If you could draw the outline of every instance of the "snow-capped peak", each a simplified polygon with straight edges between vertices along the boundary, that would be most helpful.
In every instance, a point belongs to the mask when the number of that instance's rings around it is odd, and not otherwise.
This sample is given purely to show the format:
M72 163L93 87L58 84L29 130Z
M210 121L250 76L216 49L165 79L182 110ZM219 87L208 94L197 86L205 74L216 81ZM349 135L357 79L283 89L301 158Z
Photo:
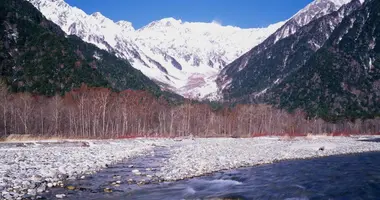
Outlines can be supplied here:
M331 2L340 7L343 6L343 5L348 3L352 1L350 0L328 0Z
M100 48L114 52L118 56L129 60L133 67L140 70L147 76L168 88L182 95L192 97L203 97L216 92L217 88L215 81L217 75L222 68L256 45L260 43L279 28L284 22L277 23L265 28L242 29L238 27L228 26L223 26L218 23L186 22L171 17L155 21L137 30L133 28L132 23L125 21L114 22L97 11L90 15L75 7L70 6L62 0L28 0L48 18L57 24L68 34L75 34L85 41L95 44Z
M122 20L123 21L118 21L116 24L123 28L124 31L128 31L130 32L135 31L135 30L131 22Z
M303 26L307 24L311 21L315 19L328 14L339 9L339 8L345 4L349 3L352 0L315 0L309 4L298 12L291 18L295 21L296 21L299 26Z
M100 12L96 12L90 15L98 19L103 19L107 17L103 16Z
M352 0L315 0L310 3L304 8L299 11L288 20L287 23L276 32L276 38L275 42L286 37L293 34L301 27L320 17L324 16L338 10L344 5L350 2Z
M340 9L344 5L352 1L350 0L314 0L294 15L281 27L266 40L262 43L256 48L252 48L250 51L243 55L223 69L220 73L218 77L218 82L220 89L219 91L224 90L231 87L232 79L237 76L234 76L248 66L250 63L251 58L259 55L267 49L270 48L280 40L288 37L294 34L298 31L304 26L308 24L312 21L316 19L329 14ZM345 16L341 15L341 19L337 19L338 22Z
M174 18L170 17L171 18L164 18L160 20L154 21L143 27L142 29L150 28L155 27L161 27L165 28L166 27L170 27L182 24L182 20L178 20Z

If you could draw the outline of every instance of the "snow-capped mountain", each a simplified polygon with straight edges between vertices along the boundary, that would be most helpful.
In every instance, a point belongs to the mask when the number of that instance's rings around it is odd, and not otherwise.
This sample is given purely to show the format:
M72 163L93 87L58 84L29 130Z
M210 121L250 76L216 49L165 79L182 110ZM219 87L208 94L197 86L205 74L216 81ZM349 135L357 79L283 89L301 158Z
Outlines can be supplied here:
M344 17L349 15L353 12L360 8L362 4L358 0L355 0L343 6L337 11L330 13L312 21L298 30L293 34L277 42L251 57L245 68L241 69L238 73L232 74L231 81L228 85L222 92L227 99L236 98L244 98L250 101L256 101L264 96L270 91L285 80L292 77L294 73L307 66L305 64L325 43L330 37L336 28L342 21Z
M380 31L380 0L366 0L365 2L361 1L360 7L344 18L321 48L306 62L304 66L298 70L277 86L266 93L266 101L284 109L301 109L310 117L317 117L336 122L349 119L351 120L356 119L374 118L379 116L380 110Z
M63 0L28 0L48 18L58 25L68 34L75 34L85 41L94 44L100 48L113 52L118 56L129 60L134 67L140 70L147 76L159 83L164 87L185 96L202 98L216 93L217 87L215 82L218 72L228 64L253 47L259 44L285 23L283 21L264 28L241 29L237 27L225 26L215 23L207 23L185 22L171 18L167 18L155 21L140 29L135 30L131 23L127 21L115 22L98 12L89 15L80 9L69 5Z
M277 42L294 34L303 27L313 21L321 17L331 13L340 9L344 5L352 1L350 0L315 0L309 4L298 12L293 16L280 28L276 31L263 42L259 45L256 46L246 53L225 67L220 73L217 79L219 89L219 93L222 90L226 90L230 89L232 83L234 78L239 73L245 68L249 65L251 59L258 56L267 49L273 47ZM344 16L340 16L341 20L342 20ZM361 4L364 0L360 0Z

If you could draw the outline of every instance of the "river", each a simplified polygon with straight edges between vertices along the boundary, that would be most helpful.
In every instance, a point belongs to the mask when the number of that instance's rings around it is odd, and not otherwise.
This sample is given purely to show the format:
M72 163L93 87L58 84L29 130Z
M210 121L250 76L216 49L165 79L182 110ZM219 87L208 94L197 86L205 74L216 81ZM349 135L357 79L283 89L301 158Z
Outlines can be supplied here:
M305 199L380 199L380 153L368 153L327 157L307 160L295 160L283 161L273 164L230 170L218 172L200 177L174 182L161 182L153 176L155 170L159 170L161 161L169 156L166 150L159 148L145 157L135 159L112 166L98 173L81 180L69 181L66 185L71 185L76 188L72 191L65 188L54 188L45 197L50 200L57 194L66 194L65 199L144 199L154 200L158 199L162 200L191 199L286 199L290 200ZM131 170L138 170L142 175L137 175Z

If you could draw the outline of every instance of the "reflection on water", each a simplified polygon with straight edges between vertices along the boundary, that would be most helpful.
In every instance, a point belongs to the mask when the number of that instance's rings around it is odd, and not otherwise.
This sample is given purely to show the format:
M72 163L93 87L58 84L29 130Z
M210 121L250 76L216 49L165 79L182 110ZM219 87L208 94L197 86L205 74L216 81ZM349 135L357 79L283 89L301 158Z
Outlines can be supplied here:
M121 189L114 192L105 194L101 189L90 192L88 191L74 191L68 197L68 199L179 199L212 199L217 198L240 199L380 199L380 153L366 153L361 154L342 156L337 156L308 160L286 161L274 164L226 171L215 173L211 175L176 182L145 185L130 187L132 186L126 186ZM129 176L121 173L122 179L126 179ZM98 178L97 177L96 182L108 182ZM141 162L147 162L142 159Z

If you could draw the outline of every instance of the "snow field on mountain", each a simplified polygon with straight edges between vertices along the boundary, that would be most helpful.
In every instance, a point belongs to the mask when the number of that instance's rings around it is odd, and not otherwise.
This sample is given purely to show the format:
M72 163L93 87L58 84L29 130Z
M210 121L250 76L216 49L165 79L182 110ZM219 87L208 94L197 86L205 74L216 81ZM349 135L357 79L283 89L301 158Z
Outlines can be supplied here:
M201 84L200 88L191 88L188 83L193 81L188 79L195 74L201 74L204 80L213 80L215 86L214 78L222 68L247 51L260 43L285 23L283 22L276 23L267 27L244 29L237 27L221 25L217 23L185 22L172 18L166 18L155 21L137 30L133 28L132 23L125 21L115 22L104 16L99 11L90 15L81 10L66 3L62 0L28 0L49 19L60 26L68 35L73 33L85 41L96 45L102 49L115 52L117 56L129 60L133 67L140 70L148 77L160 83L173 91L185 96L195 95L197 97L204 97L217 91L216 87L205 86ZM188 91L183 88L188 88Z

